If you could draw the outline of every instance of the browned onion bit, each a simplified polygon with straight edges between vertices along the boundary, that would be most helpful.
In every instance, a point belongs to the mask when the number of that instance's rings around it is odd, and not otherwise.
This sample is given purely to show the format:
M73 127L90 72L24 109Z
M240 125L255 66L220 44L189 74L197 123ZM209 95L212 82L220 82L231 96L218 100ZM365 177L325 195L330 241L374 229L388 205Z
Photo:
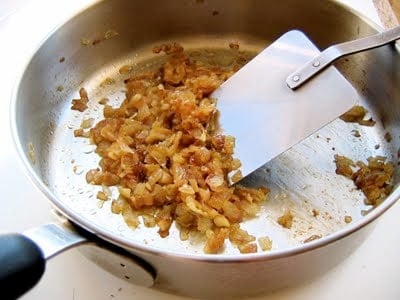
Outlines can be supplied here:
M233 157L235 141L233 137L221 134L216 123L217 110L215 100L208 96L234 72L230 69L213 66L189 58L179 44L165 44L154 48L153 53L165 52L167 56L165 63L157 70L133 76L125 80L126 96L120 107L113 107L104 103L104 118L90 129L89 136L92 143L96 145L96 152L101 158L98 168L89 171L86 175L87 183L106 186L118 185L119 197L113 200L112 211L123 215L125 221L132 227L138 227L140 215L145 225L150 227L157 226L161 237L168 237L170 228L174 221L181 232L181 238L186 240L191 231L202 233L206 239L204 249L205 253L220 253L227 238L244 253L257 252L255 238L239 227L239 223L248 218L256 216L261 202L267 198L268 188L253 189L240 186L228 186L227 174L240 168L240 162ZM88 102L82 89L81 98L73 101L74 109L82 110ZM240 171L235 178L240 179Z

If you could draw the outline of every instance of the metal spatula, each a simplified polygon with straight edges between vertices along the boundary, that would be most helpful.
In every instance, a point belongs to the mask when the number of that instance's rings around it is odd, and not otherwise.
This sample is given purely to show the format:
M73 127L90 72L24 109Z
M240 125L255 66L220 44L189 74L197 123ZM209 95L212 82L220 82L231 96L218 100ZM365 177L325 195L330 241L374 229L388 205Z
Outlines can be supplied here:
M332 46L321 52L301 31L291 31L286 33L259 54L222 85L211 95L217 99L217 106L220 112L220 125L223 132L236 138L235 157L241 160L242 164L241 171L243 176L247 175L329 123L348 110L355 104L358 98L357 92L335 67L329 65L340 57L384 45L400 38L400 26L391 30L369 37ZM318 76L312 77L323 70Z

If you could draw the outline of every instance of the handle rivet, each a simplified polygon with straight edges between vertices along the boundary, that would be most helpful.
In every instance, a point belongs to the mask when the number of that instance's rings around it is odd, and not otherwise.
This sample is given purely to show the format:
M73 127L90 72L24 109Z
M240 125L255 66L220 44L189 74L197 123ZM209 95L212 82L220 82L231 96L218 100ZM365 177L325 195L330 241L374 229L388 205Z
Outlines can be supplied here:
M315 67L319 67L320 66L320 62L317 60L318 61L314 61L312 65Z
M298 82L300 80L300 76L298 75L294 75L292 78L292 79L294 82Z

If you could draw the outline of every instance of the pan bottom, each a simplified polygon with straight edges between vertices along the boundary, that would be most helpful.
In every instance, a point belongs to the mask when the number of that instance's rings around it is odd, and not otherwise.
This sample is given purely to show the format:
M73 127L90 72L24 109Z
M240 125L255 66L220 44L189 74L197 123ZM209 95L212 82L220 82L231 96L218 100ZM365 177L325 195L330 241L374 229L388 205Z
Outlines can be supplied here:
M335 174L334 154L347 155L350 159L364 161L370 156L382 155L394 160L392 148L384 139L385 132L381 124L377 124L371 129L337 119L316 133L270 162L246 178L244 182L249 185L265 186L271 189L269 197L256 218L244 222L242 228L257 237L268 237L273 241L272 251L278 251L300 246L305 242L324 237L341 230L363 218L363 213L372 207L365 205L363 195L350 180ZM64 86L65 91L72 90L54 110L49 133L42 145L46 145L38 157L49 157L46 161L40 162L42 176L58 202L75 212L76 216L121 238L132 244L139 244L180 253L202 254L204 241L201 237L193 236L187 241L181 241L178 230L174 225L168 237L160 238L156 228L148 228L142 225L134 230L128 227L121 216L111 213L111 201L99 201L95 196L102 187L87 185L85 178L86 171L98 167L99 157L94 151L95 147L86 139L74 137L73 131L81 127L82 121L91 118L96 122L102 119L102 107L98 102L105 97L112 106L119 105L124 98L124 79L134 74L157 68L164 59L152 52L153 47L163 42L159 41L136 50L117 59L100 68L79 85L87 91L89 98L89 108L83 113L70 110L72 98L77 98L77 88ZM176 41L183 45L191 57L211 63L227 66L235 62L238 53L229 48L229 43L238 42L242 54L249 58L263 48L268 42L241 36L219 37L200 36L195 38L177 37ZM288 212L294 217L291 229L282 226L277 222L278 218ZM235 255L240 252L228 242L222 255ZM361 98L359 103L368 108L368 104ZM112 187L113 197L117 196L117 189ZM360 137L354 137L354 130L360 133ZM379 120L379 116L373 116L374 120ZM120 70L129 70L128 74Z

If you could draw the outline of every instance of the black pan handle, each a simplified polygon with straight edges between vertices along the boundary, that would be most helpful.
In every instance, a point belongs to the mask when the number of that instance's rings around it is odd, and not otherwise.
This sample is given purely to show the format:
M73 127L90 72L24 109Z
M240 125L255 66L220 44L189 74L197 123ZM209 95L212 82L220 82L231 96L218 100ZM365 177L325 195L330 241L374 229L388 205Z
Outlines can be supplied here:
M0 235L0 299L15 299L31 289L39 280L42 276L45 270L46 260L72 247L88 242L87 238L78 233L72 225L68 222L62 225L51 223L27 230L22 234L10 234Z
M0 236L0 291L2 299L16 299L30 289L37 283L44 273L46 261L42 250L33 241L21 234L8 234Z
M0 235L0 300L16 299L31 288L37 283L44 273L46 260L70 248L80 245L94 246L91 252L88 250L88 257L93 256L107 270L112 270L115 275L135 284L149 287L154 284L156 273L154 268L144 260L121 248L105 241L98 237L94 234L67 221L62 224L51 223L42 225L36 228L29 229L22 234L14 234Z

